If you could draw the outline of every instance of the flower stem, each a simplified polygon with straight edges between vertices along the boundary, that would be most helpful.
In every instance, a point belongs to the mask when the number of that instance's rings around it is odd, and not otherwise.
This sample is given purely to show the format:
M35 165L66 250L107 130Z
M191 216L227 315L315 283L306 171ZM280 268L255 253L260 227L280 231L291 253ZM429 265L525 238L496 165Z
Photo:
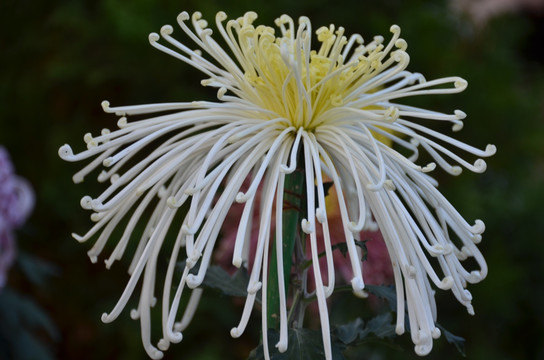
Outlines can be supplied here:
M288 294L295 251L295 244L303 239L301 225L301 221L306 207L304 199L305 189L304 164L304 158L301 150L299 152L299 158L296 170L292 173L286 175L283 197L282 230L283 276L285 289L285 293ZM279 327L279 315L280 311L279 292L278 276L277 255L276 246L272 246L272 253L270 258L269 279L267 293L267 305L268 327L276 329Z

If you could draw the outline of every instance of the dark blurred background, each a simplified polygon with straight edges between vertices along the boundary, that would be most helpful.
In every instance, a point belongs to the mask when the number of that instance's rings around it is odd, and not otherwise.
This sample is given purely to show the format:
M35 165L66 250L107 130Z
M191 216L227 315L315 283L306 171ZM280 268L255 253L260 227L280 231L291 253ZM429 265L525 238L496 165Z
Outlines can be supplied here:
M260 23L273 25L273 20L281 14L310 17L314 28L332 23L346 27L346 34L357 32L369 40L374 34L389 37L389 26L399 24L411 58L409 70L423 73L427 79L458 75L468 80L469 88L462 94L420 100L422 105L448 112L458 108L468 113L464 130L454 136L482 149L489 143L497 144L498 153L488 161L488 170L482 176L465 172L458 178L436 171L443 192L469 221L482 218L487 227L481 247L490 268L488 279L471 288L476 315L471 318L449 293L438 293L439 322L454 334L465 337L467 359L544 359L544 260L544 186L544 30L542 1L489 0L485 1L422 1L418 0L348 1L303 0L289 1L234 0L223 6L219 0L154 1L150 0L53 0L47 1L3 0L0 4L0 144L10 151L17 173L31 181L37 196L36 208L24 227L17 234L20 255L40 264L35 269L52 273L48 278L30 282L22 260L11 270L7 288L34 302L49 318L57 333L46 326L30 326L31 342L19 337L1 342L0 346L16 348L0 354L16 359L146 359L139 337L139 324L130 319L127 310L114 324L102 325L100 315L111 309L126 283L125 264L114 265L108 272L100 263L93 266L85 254L90 245L80 245L69 236L73 232L84 233L91 223L78 203L83 194L97 195L100 188L90 176L88 182L75 186L70 177L82 164L66 164L56 155L60 144L69 143L77 150L83 149L82 136L87 132L97 133L104 127L115 128L116 118L103 113L99 103L105 98L115 105L212 99L214 94L200 87L201 73L149 46L147 36L167 23L174 25L178 12L200 10L212 25L216 11L223 10L231 17L238 17L248 10L258 11ZM240 340L230 339L229 330L237 322L242 310L227 298L213 296L205 299L183 342L172 347L165 359L242 359L257 345L260 320L255 316L248 334ZM370 359L416 359L407 334L398 340L401 347L373 345ZM456 359L462 356L441 337L428 359Z

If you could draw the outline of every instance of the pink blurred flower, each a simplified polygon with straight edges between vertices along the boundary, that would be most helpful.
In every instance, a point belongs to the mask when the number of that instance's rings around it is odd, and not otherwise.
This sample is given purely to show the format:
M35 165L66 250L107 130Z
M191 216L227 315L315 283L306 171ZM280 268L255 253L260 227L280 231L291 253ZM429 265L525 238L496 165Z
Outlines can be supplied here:
M367 254L366 259L363 263L364 269L363 276L365 283L379 285L393 283L393 271L388 251L382 236L379 230L366 229L359 234L361 240L366 242ZM216 261L224 268L236 269L232 264L232 259L239 223L244 208L243 204L234 204L226 218L222 230L223 237L215 254ZM337 205L336 192L330 190L327 199L327 211L332 245L345 242L345 236L340 212ZM341 282L349 283L353 275L350 262L341 251L333 251L335 269L340 273ZM246 265L251 268L254 258L254 249L257 243L259 228L259 212L256 210L253 216L250 233L250 250L246 253L251 254ZM323 235L321 229L317 229L318 243L319 252L324 252L323 241ZM320 260L320 269L326 269L326 260L323 256ZM324 281L328 283L328 274L323 270L321 275ZM255 203L255 208L259 210L259 203ZM310 253L309 245L306 253ZM308 284L314 284L310 280ZM273 218L272 224L276 223Z
M506 13L526 10L527 11L544 11L544 0L451 0L451 5L454 10L464 13L470 16L475 23L480 26L484 25L493 17Z
M6 284L7 273L15 258L15 244L13 230L22 225L28 216L34 204L34 195L31 187L27 181L15 175L7 150L0 146L0 290Z

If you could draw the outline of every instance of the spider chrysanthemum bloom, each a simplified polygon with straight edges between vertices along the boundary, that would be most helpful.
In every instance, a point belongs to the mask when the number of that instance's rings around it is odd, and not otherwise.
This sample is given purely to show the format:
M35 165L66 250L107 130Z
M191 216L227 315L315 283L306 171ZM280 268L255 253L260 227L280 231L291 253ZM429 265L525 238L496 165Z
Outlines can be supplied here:
M224 220L234 202L244 204L232 257L234 266L244 266L248 257L248 233L257 195L260 204L259 232L241 321L230 333L237 338L244 331L256 299L261 294L263 341L267 350L267 296L270 246L281 247L283 200L286 176L298 168L305 174L305 209L301 226L309 243L325 353L331 359L330 329L326 301L334 289L335 274L328 223L323 176L332 180L337 196L352 273L353 292L364 297L363 267L355 243L355 236L366 227L378 226L386 243L394 270L397 295L397 333L404 333L406 308L416 353L427 355L439 334L433 288L448 290L472 313L471 296L466 287L485 278L488 269L477 246L485 226L479 219L471 226L441 194L429 173L438 165L455 176L461 172L461 166L476 172L484 172L486 164L481 158L496 153L493 145L482 151L419 124L420 119L452 123L454 132L462 128L463 111L447 114L400 104L399 100L409 96L456 93L465 90L466 81L456 76L426 82L422 74L405 71L410 60L398 26L391 27L392 37L387 43L380 36L365 44L360 35L344 36L344 28L326 27L317 28L317 46L312 50L313 31L309 20L302 16L297 24L285 14L276 21L279 32L269 26L255 26L256 14L252 12L229 22L223 12L216 14L217 37L197 12L190 16L184 12L178 16L179 26L200 49L195 51L172 37L173 27L166 26L149 37L152 46L193 66L207 76L202 85L218 88L218 102L204 101L118 107L103 103L104 111L120 116L117 131L104 130L100 136L84 135L88 150L74 155L69 145L61 146L59 156L68 161L93 160L73 178L78 183L94 168L105 166L98 180L112 182L98 198L82 197L81 205L92 212L91 219L96 223L86 234L73 236L81 242L99 236L88 255L95 261L117 227L124 231L106 262L107 267L123 256L130 240L138 242L129 270L130 280L116 306L102 320L109 323L118 316L140 282L139 306L130 315L140 319L143 344L150 357L159 359L171 343L179 342L199 300L202 283ZM288 348L286 297L282 272L282 251L277 251L278 283L280 302L280 340L276 345L281 352ZM161 290L162 335L157 348L150 343L150 309L156 304L155 287ZM423 166L415 164L420 149L424 149L435 161ZM322 240L326 255L326 269L319 268L317 242ZM166 273L159 276L157 262L161 254L170 258ZM188 305L179 319L180 296L192 290ZM185 267L174 285L176 264L185 259ZM160 113L143 120L128 121L131 115ZM463 260L473 257L477 269L464 269ZM457 151L478 157L474 164L467 162ZM135 227L143 221L145 228L136 235ZM168 242L168 232L177 235ZM274 218L275 236L270 232ZM324 285L321 272L328 274ZM319 227L324 236L315 236ZM198 263L198 272L189 272ZM185 23L191 20L193 30Z

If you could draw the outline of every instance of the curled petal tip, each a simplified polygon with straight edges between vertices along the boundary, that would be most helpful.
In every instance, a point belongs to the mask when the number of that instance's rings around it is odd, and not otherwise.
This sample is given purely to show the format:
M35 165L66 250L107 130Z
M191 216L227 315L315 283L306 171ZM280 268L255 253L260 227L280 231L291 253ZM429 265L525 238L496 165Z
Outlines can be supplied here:
M113 264L114 260L115 259L108 259L104 260L104 261L106 269L108 269L109 270Z
M353 290L354 295L358 297L363 299L368 297L368 292L367 292L364 290Z
M444 290L448 290L452 288L454 284L454 280L453 277L449 276L446 276L441 282L438 286L440 289Z
M118 119L117 124L118 128L122 129L122 128L126 127L127 123L128 125L127 118L123 116L124 117L119 118L119 121Z
M316 211L316 216L317 220L321 223L324 223L327 219L325 211L321 208L317 208Z
M491 156L495 154L497 150L496 146L492 144L488 144L486 147L485 151L485 155L487 156Z
M191 269L195 266L199 259L197 256L197 258L193 257L188 257L186 261L186 267L190 269ZM192 274L188 276L188 278L194 276Z
M398 25L394 24L390 27L390 32L395 33L400 33L401 29Z
M233 266L237 267L235 268L240 268L242 264L242 258L238 257L234 258L232 262Z
M431 162L421 169L421 171L425 173L430 172L436 169L436 163L432 162Z
M399 117L400 113L398 108L393 106L390 106L384 113L384 120L388 122L395 122ZM396 52L396 54L401 54L401 52ZM399 57L398 61L402 60Z
M182 232L182 233L187 235L191 234L191 232L190 228L187 224L183 224L181 228Z
M261 282L257 282L253 284L249 284L248 289L247 288L248 293L252 295L257 293L261 288L262 287L262 283Z
M88 210L92 209L92 203L93 199L89 196L85 196L80 200L80 204L83 209Z
M351 281L353 292L357 297L364 298L368 297L368 293L364 290L365 286L363 279L359 277L354 277Z
M416 276L417 272L416 268L412 265L406 265L405 267L405 271L408 277L413 278Z
M285 340L281 340L275 345L278 350L280 353L284 353L287 349L288 347L288 343L286 339Z
M101 321L104 323L109 323L111 322L116 319L111 317L110 316L108 313L103 313L101 317Z
M212 35L213 34L213 30L208 28L204 28L205 27L207 26L207 23L204 23L203 26L203 29L201 35L203 37L207 37Z
M131 309L130 314L131 319L136 320L138 319L140 315L138 310L136 309Z
M86 241L87 240L83 237L75 233L72 233L71 236L77 241L81 243Z
M308 221L307 219L303 219L301 223L302 230L307 234L310 234L314 232L315 231L315 227L313 223Z
M188 274L186 282L187 282L187 286L191 289L194 289L198 287L202 282L198 277L192 274Z
M487 168L487 163L482 159L477 159L474 164L474 171L478 173L480 173L485 172L485 171Z
M74 156L72 148L67 144L65 144L59 148L58 153L61 159L66 160L70 160L70 158Z
M164 354L163 353L163 352L155 348L153 348L148 350L148 354L150 357L150 358L155 360L162 359Z
M167 199L167 203L168 207L172 209L178 208L182 205L180 204L179 204L174 196L172 196Z
M164 339L160 339L157 345L157 346L160 350L164 351L168 350L170 343Z
M235 327L231 329L230 334L232 338L239 338L242 334L244 332L242 332L236 327Z
M190 187L184 190L184 194L191 196L195 194L196 192L200 190L198 187Z
M227 89L224 87L220 87L217 92L217 98L220 100L222 100L224 96L227 92Z
M189 12L184 11L180 13L177 18L178 21L186 21L190 19L190 17L188 13Z
M476 271L473 271L466 277L467 281L474 284L479 282L484 279L483 278L480 272L475 270Z
M249 195L246 193L245 195L243 192L239 192L236 196L236 198L235 199L237 203L242 203L246 202L249 198Z
M97 257L95 254L90 251L89 251L88 255L90 260L93 264L97 263L98 258Z
M471 232L474 234L482 234L485 230L485 224L482 220L478 219L474 221L476 222L475 223L471 228Z
M91 208L96 211L100 211L103 206L102 202L101 201L97 199L93 199L91 202Z
M83 139L85 143L88 143L93 140L92 134L91 133L87 133L85 134Z
M460 131L464 127L464 123L463 122L459 120L460 121L455 122L453 126L452 127L452 131L456 132Z
M106 181L106 180L108 177L108 173L106 171L102 170L96 179L99 181L97 182L102 182Z
M183 333L182 335L181 331L175 331L169 338L172 343L177 343L181 342L183 338Z
M448 255L453 252L454 247L452 246L454 245L449 244L445 244L443 248L443 255Z
M399 39L395 42L395 46L399 49L403 51L407 51L406 50L408 46L407 42L403 39ZM400 32L400 27L399 30Z
M450 171L452 175L457 176L461 174L463 170L460 166L452 166Z
M392 191L396 190L396 188L392 180L390 179L386 179L384 183L384 186L387 190Z
M295 169L295 167L288 167L287 165L283 164L281 164L280 167L280 171L283 173L289 174L293 172Z
M148 35L148 40L152 45L160 40L160 35L154 32Z
M464 111L458 109L454 111L454 113L457 119L461 120L466 118L467 115L466 114Z
M90 217L91 221L96 222L97 222L103 218L104 214L105 213L92 213Z
M82 183L84 179L84 176L77 174L72 177L72 181L76 184Z
M107 112L111 112L110 106L110 102L106 100L105 100L101 102L101 106L103 109L103 111Z
M415 353L420 356L425 356L429 354L431 352L432 348L432 341L431 344L419 344L415 346Z
M469 303L472 301L473 297L471 293L468 289L464 289L461 293L461 297Z
M166 36L167 36L173 33L173 27L170 25L165 25L161 27L160 31L161 35Z
M463 90L468 86L468 82L465 79L459 78L455 80L454 84L455 88L456 88L462 91Z
M450 254L453 250L453 246L450 244L443 244L445 245L440 244L436 244L432 246L433 251L435 252L435 256L442 255L446 255Z
M351 221L348 225L348 229L353 233L358 233L362 231L364 227L364 222L359 224L353 221Z
M104 167L111 167L109 166L113 165L113 158L111 157L107 157L109 158L104 159L102 163Z

